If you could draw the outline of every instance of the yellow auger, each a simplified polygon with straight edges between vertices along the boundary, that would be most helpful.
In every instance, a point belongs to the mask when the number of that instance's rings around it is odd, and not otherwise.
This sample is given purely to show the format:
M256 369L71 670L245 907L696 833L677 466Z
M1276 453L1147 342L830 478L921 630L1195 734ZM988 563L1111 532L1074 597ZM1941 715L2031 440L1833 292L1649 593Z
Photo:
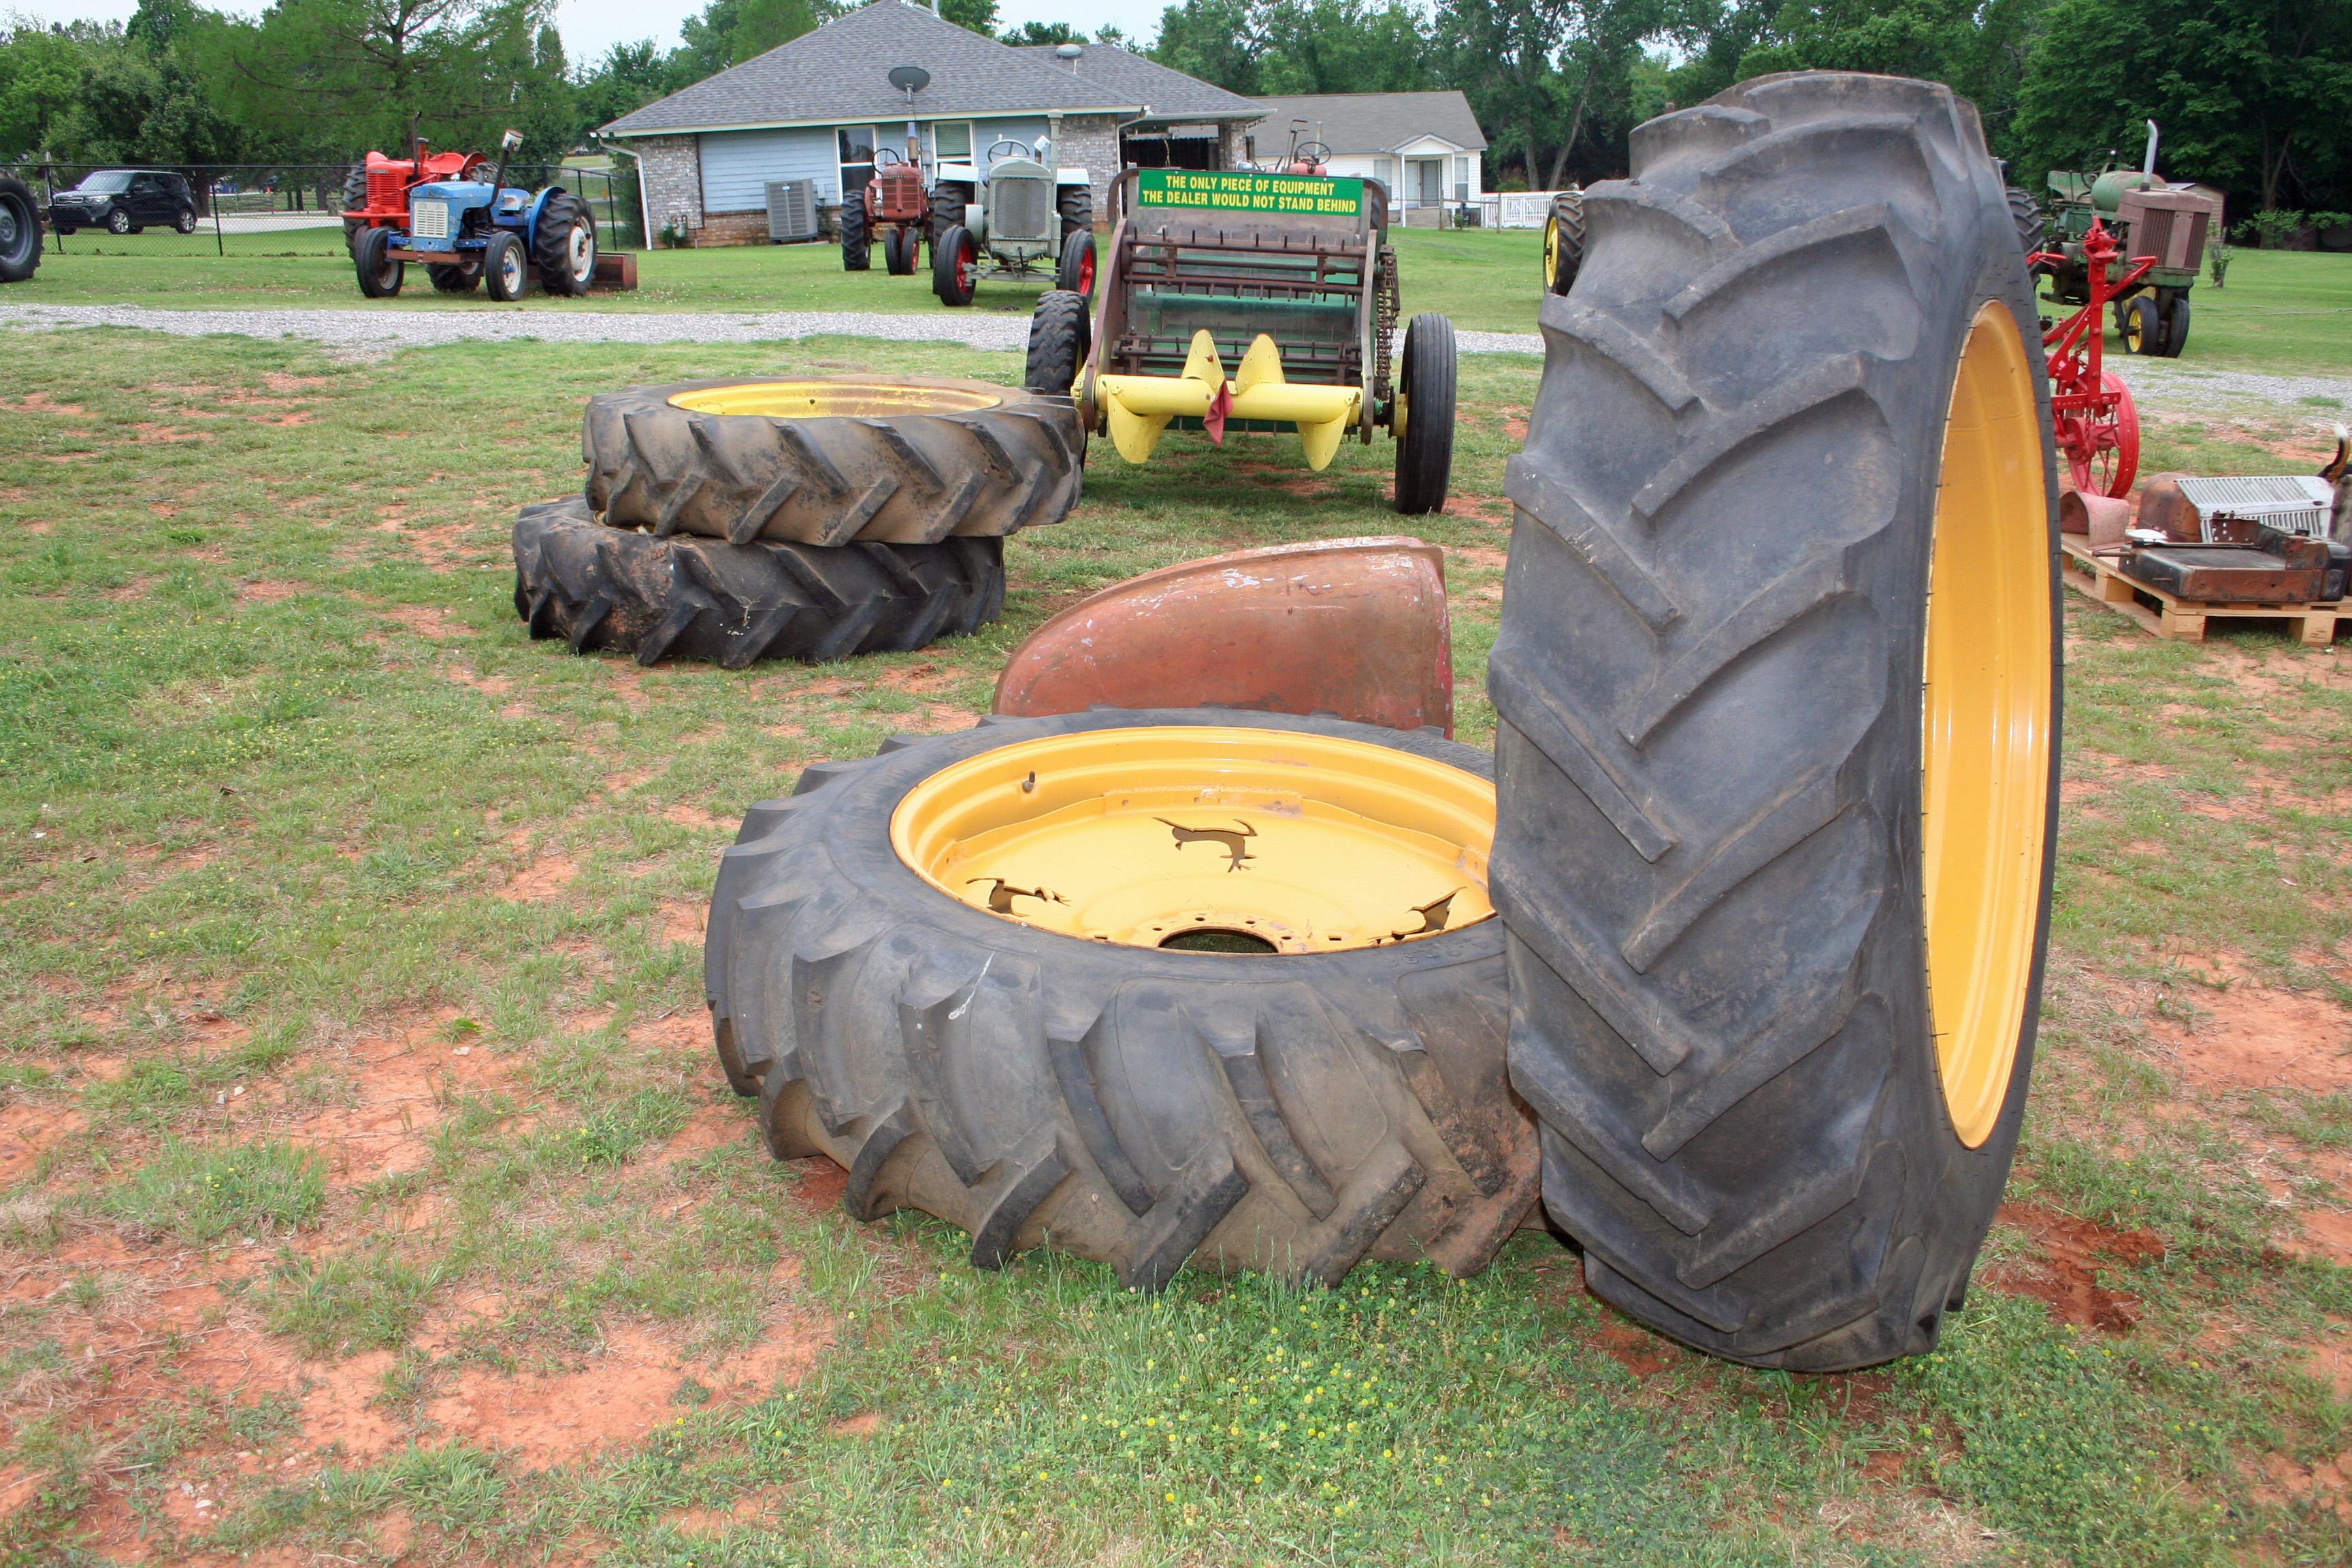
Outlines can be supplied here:
M1195 332L1185 366L1178 377L1108 374L1097 377L1094 388L1107 414L1108 431L1121 458L1133 464L1147 462L1170 420L1179 415L1203 419L1213 441L1221 443L1223 424L1230 419L1289 422L1297 427L1309 468L1319 471L1330 463L1345 434L1360 421L1363 394L1359 386L1293 384L1285 379L1279 351L1270 334L1259 333L1245 353L1236 376L1229 382L1212 334L1204 328Z

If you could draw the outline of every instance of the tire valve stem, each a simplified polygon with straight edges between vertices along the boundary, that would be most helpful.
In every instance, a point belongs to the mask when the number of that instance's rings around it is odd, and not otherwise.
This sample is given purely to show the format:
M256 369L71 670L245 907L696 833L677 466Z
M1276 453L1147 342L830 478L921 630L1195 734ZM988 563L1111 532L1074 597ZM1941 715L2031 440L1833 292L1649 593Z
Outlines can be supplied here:
M1023 793L1034 793L1036 786L1036 773L1033 769L1022 783L1020 786Z

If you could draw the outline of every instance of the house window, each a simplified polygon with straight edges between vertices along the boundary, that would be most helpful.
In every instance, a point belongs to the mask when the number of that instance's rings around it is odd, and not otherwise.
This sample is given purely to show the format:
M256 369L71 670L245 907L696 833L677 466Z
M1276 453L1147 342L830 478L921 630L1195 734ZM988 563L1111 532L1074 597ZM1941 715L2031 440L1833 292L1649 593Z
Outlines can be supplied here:
M972 155L971 121L943 121L933 124L934 157L940 162L968 162Z
M1374 177L1380 181L1385 188L1392 192L1396 191L1395 159L1381 157L1374 159Z
M874 152L877 142L875 129L869 125L838 127L837 131L842 198L845 202L870 183L874 171Z
M1454 160L1454 178L1456 188L1456 199L1467 199L1471 184L1470 159L1466 156L1456 156Z

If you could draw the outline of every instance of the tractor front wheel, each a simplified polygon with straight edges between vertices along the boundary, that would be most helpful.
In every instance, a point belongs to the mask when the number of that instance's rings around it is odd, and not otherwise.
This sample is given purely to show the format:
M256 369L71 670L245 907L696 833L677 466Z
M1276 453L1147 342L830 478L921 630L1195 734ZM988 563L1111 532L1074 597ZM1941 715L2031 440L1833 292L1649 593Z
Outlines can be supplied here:
M943 304L954 307L969 306L975 297L979 261L977 243L969 230L958 224L942 234L934 247L933 281L935 293Z
M891 276L910 276L915 272L919 260L919 242L916 232L911 226L901 226L887 231L884 237L883 245L887 273Z
M522 243L513 232L499 230L491 235L483 253L481 266L490 298L500 302L512 302L520 299L527 285L528 270Z
M2191 315L2189 299L2184 294L2173 297L2164 313L2165 331L2162 352L2165 357L2179 357L2184 348L2189 335Z
M861 193L853 195L843 204L840 213L841 244L844 270L848 271L866 271L870 269L871 236Z
M1581 265L1585 241L1585 221L1583 212L1583 194L1581 189L1557 193L1544 227L1543 266L1544 286L1551 295L1567 295Z
M2126 302L2122 309L2120 326L2123 342L2128 352L2141 355L2157 355L2162 353L2165 341L2165 324L2156 299L2141 294Z
M1055 288L1090 299L1097 269L1097 252L1094 237L1090 229L1079 229L1069 234L1062 250Z
M1396 445L1394 502L1397 512L1412 516L1442 511L1449 485L1456 402L1456 347L1451 321L1443 315L1425 313L1415 317L1408 326L1402 358L1402 375L1391 418L1391 434Z
M456 294L471 292L478 289L482 281L483 272L480 261L477 258L455 266L428 266L427 272L433 288L438 292Z
M388 258L393 234L389 229L372 226L361 228L353 247L354 263L361 292L367 299L393 298L400 293L404 277L404 264Z

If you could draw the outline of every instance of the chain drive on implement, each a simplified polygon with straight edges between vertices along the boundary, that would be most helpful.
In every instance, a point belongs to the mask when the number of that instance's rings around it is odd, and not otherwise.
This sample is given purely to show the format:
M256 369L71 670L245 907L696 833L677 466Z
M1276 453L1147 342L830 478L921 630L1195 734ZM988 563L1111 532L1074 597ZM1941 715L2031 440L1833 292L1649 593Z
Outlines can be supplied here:
M1376 405L1384 406L1391 400L1391 363L1393 342L1402 309L1394 248L1383 244L1378 250L1379 279L1375 295L1375 339L1373 353L1373 398Z

